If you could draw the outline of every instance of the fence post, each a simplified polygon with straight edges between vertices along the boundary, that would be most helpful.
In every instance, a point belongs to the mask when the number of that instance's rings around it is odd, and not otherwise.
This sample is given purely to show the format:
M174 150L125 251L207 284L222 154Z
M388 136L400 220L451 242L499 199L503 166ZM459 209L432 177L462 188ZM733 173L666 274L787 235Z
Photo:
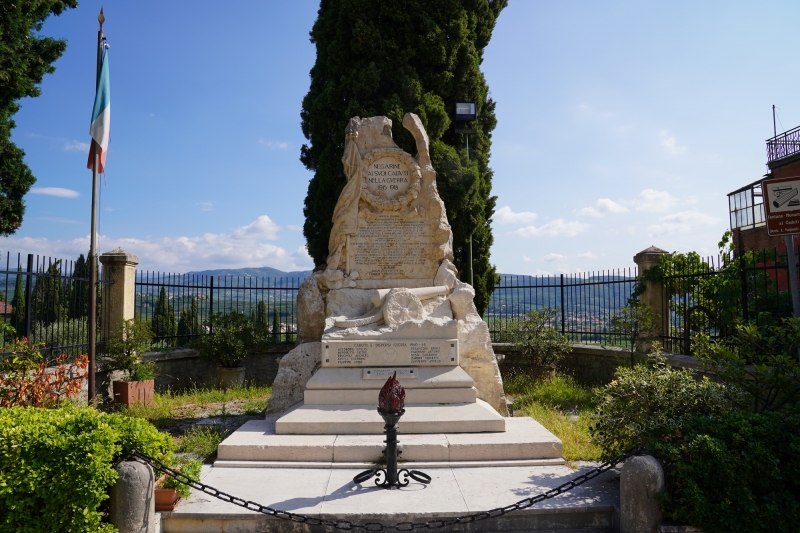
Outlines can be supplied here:
M210 276L209 297L209 314L208 318L209 324L209 329L213 329L213 306L214 300L213 296L214 292L214 275Z
M31 335L31 320L32 314L31 309L32 305L32 289L34 265L33 266L34 258L33 254L27 254L27 273L25 289L25 337L30 339Z
M564 274L560 274L560 300L561 306L560 304L561 310L561 330L562 336L565 332L565 313L564 290Z
M139 263L138 257L120 248L100 255L99 260L103 266L102 303L102 317L101 321L103 334L103 338L107 339L121 330L123 321L133 319L135 312L135 277L136 267Z
M650 307L655 314L660 315L661 320L657 320L658 326L655 334L661 338L666 337L669 331L669 317L668 306L664 301L664 289L663 282L658 282L648 281L645 285L644 293L639 297L639 302ZM637 279L641 278L645 270L658 265L661 257L669 252L654 246L652 246L634 255L633 259L637 266Z

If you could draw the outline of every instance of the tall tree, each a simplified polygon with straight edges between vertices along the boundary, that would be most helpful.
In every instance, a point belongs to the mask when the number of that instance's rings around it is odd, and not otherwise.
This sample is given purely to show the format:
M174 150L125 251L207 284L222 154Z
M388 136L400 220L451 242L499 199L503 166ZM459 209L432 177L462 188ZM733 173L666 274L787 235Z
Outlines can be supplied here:
M267 326L268 316L268 310L266 302L264 300L260 300L257 305L254 320L257 327L262 327Z
M281 325L278 312L277 313L277 308L273 307L272 332L272 338L275 343L280 342Z
M80 318L88 317L89 283L89 266L83 254L80 254L73 267L71 288L68 305L69 318L73 319Z
M16 125L11 117L19 110L18 100L25 97L35 97L41 94L39 86L44 75L56 71L52 65L66 50L66 41L40 36L39 32L48 16L61 14L64 9L77 7L77 0L18 0L0 2L0 236L14 233L21 223L25 210L24 197L36 179L24 161L24 152L11 141L11 131Z
M165 288L161 287L158 300L154 312L151 323L151 330L156 338L171 337L176 334L176 319L173 306L169 302ZM174 339L166 339L166 345L174 345Z
M36 276L32 291L31 305L32 321L40 322L44 325L49 325L60 320L65 317L66 313L64 283L61 277L61 259L50 262L46 270L40 270Z
M178 346L186 346L192 341L193 337L200 334L200 325L197 298L192 296L190 308L181 310L177 326Z
M26 303L24 279L21 268L18 268L15 284L14 293L11 301L12 311L10 319L10 323L15 329L18 336L24 335L25 321L25 313Z
M492 173L488 165L492 131L496 125L495 106L480 68L483 52L489 41L498 15L505 6L507 0L322 0L310 39L317 46L317 60L311 71L311 87L304 100L301 115L303 132L309 142L301 148L301 162L315 174L310 181L304 207L304 230L309 252L318 266L325 263L335 201L346 183L341 161L346 126L351 117L388 116L393 122L393 136L399 146L410 153L416 153L414 139L401 125L406 111L418 114L429 135L432 161L437 173L437 183L453 231L455 264L464 280L468 271L468 241L472 233L475 304L483 315L498 277L489 259L493 238L490 226L496 200L491 194ZM470 135L468 154L465 136L454 132L455 105L456 101L476 101L479 120L470 125L478 132Z

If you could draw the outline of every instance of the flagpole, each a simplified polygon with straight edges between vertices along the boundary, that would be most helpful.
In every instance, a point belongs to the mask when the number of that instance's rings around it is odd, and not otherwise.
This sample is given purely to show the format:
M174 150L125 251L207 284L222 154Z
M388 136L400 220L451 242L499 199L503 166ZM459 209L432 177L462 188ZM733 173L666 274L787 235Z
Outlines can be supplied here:
M92 179L91 219L89 285L88 322L89 379L88 390L89 403L96 397L96 342L97 330L96 323L98 274L97 269L97 241L96 237L97 231L97 201L99 185L98 180L99 154L94 140L92 143L93 162ZM101 72L104 34L102 28L105 19L102 7L98 16L99 26L97 48L96 91L98 86Z

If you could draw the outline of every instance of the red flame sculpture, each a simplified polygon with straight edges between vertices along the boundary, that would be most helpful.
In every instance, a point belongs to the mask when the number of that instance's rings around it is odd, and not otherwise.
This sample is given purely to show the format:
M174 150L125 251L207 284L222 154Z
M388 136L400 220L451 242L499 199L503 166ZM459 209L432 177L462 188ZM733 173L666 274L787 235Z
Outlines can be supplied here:
M405 391L396 378L396 371L393 375L388 379L382 388L379 395L379 409L384 412L396 414L400 413L404 410Z

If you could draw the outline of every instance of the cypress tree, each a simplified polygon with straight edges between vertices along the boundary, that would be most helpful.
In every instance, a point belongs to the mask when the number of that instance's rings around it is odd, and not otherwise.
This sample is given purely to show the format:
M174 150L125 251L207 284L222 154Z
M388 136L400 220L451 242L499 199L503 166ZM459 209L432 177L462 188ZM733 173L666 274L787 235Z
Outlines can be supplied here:
M178 346L184 346L189 345L193 337L200 334L200 328L198 308L197 297L192 297L190 308L181 310L177 326Z
M74 265L72 277L80 279L74 279L71 283L71 288L69 300L68 312L71 319L88 317L89 283L89 267L88 263L83 254L80 254Z
M173 306L169 302L165 288L161 287L158 300L156 305L151 323L151 329L155 337L171 337L176 334L176 320ZM169 345L173 345L172 338L166 342Z
M257 304L255 316L255 325L258 327L263 327L267 325L268 317L268 313L267 306L265 301L261 300Z
M66 315L66 308L64 300L64 291L62 291L61 268L61 259L50 262L46 271L40 271L35 280L32 292L31 312L34 313L31 319L46 326L58 321Z
M278 313L276 308L274 306L273 310L272 333L273 342L277 343L280 339L279 338L281 330L280 327L280 322Z
M15 328L18 337L24 335L25 321L25 311L26 305L25 290L22 269L18 268L15 283L14 294L11 301L12 311L10 319L10 324Z
M309 184L304 206L304 230L309 252L317 266L325 263L335 201L346 183L341 161L346 126L351 117L388 116L393 122L393 137L400 147L413 155L416 151L413 137L401 126L405 112L417 113L429 135L432 162L437 172L438 190L445 204L454 239L454 262L465 281L468 270L468 241L472 233L475 302L480 314L485 311L498 277L489 260L493 238L490 226L496 200L491 194L492 173L488 165L492 131L496 125L495 106L480 68L483 51L489 41L497 17L506 4L505 0L406 0L398 3L381 0L322 0L311 35L317 49L317 60L311 71L311 87L304 100L301 115L303 132L309 142L301 148L301 162L315 174ZM476 101L478 120L470 124L478 133L470 134L468 154L465 136L454 132L455 105L456 101Z

